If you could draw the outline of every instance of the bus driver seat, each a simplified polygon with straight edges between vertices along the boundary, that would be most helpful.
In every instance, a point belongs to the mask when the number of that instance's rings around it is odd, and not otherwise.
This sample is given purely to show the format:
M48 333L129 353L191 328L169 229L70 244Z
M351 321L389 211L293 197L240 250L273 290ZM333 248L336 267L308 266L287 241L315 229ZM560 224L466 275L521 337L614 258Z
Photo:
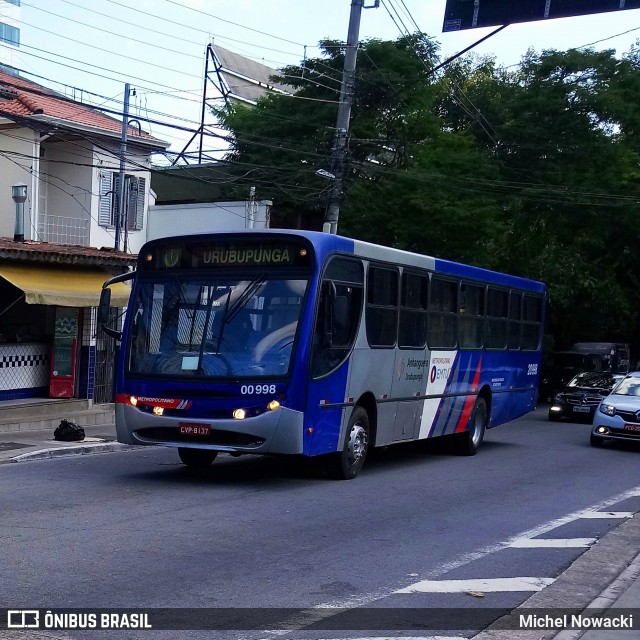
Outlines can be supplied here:
M258 343L255 348L255 358L256 362L261 362L267 352L280 343L282 343L282 348L289 346L293 341L297 325L297 320L274 331L270 333L259 342Z

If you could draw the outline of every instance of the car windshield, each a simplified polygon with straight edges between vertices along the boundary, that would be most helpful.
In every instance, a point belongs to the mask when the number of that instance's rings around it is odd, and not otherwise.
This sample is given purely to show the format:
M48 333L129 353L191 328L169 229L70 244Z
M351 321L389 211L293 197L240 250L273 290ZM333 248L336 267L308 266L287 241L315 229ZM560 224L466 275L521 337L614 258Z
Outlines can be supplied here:
M568 387L573 388L611 389L621 377L613 375L607 372L587 372L576 375L568 384Z
M169 280L140 282L135 303L131 308L127 364L130 373L147 376L166 375L178 378L213 378L278 376L288 373L294 339L301 314L307 279L268 278L264 273L256 273L248 279L218 278L214 280L176 275Z
M617 395L630 396L640 396L640 377L628 376L621 380L617 387L613 390L613 394Z

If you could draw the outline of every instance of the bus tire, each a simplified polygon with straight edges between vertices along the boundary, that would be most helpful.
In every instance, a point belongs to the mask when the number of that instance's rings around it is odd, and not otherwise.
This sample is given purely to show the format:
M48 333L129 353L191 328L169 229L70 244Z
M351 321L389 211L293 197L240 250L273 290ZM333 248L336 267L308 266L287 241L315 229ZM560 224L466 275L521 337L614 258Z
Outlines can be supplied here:
M487 404L484 398L478 397L475 402L469 421L469 428L463 433L455 434L454 439L454 451L459 455L471 456L476 454L480 448L485 434L488 418Z
M204 469L210 466L217 456L217 452L203 449L185 448L181 447L178 450L178 454L182 463L188 467L194 469Z
M357 406L353 411L349 420L342 450L331 455L330 468L331 475L336 479L345 480L354 479L362 468L368 451L370 430L369 425L369 416L364 408Z

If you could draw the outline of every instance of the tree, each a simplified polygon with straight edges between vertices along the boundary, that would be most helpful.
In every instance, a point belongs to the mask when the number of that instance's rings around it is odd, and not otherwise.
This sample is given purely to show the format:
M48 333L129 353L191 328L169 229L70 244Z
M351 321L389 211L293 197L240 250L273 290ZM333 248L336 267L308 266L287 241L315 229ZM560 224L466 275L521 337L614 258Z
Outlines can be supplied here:
M368 40L360 46L339 233L542 280L549 288L549 325L559 347L578 339L627 341L639 334L640 300L640 267L635 250L640 238L640 118L637 107L640 90L640 45L619 60L612 51L530 51L515 69L500 69L491 57L466 56L445 67L443 76L432 73L438 61L438 46L422 33L392 41ZM274 79L291 85L293 96L268 96L254 109L237 106L219 113L235 142L230 160L246 169L246 178L258 187L259 197L271 199L289 226L320 227L330 183L319 174L331 170L331 151L344 55L344 43L324 41L321 57L282 69Z
M470 115L451 95L445 97L440 112L455 131L465 130L494 155L500 166L504 235L495 238L495 250L501 257L498 267L540 279L549 284L551 327L559 344L565 346L577 338L604 339L632 336L637 330L638 295L630 280L639 276L637 264L631 264L632 248L638 241L639 156L634 105L638 98L640 75L634 59L617 60L612 52L574 51L546 51L540 54L530 51L516 70L507 72L485 65L471 71L466 60L446 72L458 82L477 110Z

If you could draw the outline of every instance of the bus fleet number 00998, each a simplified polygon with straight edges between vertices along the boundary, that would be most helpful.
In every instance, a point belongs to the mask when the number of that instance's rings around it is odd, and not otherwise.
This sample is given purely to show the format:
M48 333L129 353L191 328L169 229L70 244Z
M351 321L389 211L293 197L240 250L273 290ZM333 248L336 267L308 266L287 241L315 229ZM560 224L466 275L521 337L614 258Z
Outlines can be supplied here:
M263 394L274 394L276 391L276 384L258 384L256 385L242 385L240 391L242 395Z

